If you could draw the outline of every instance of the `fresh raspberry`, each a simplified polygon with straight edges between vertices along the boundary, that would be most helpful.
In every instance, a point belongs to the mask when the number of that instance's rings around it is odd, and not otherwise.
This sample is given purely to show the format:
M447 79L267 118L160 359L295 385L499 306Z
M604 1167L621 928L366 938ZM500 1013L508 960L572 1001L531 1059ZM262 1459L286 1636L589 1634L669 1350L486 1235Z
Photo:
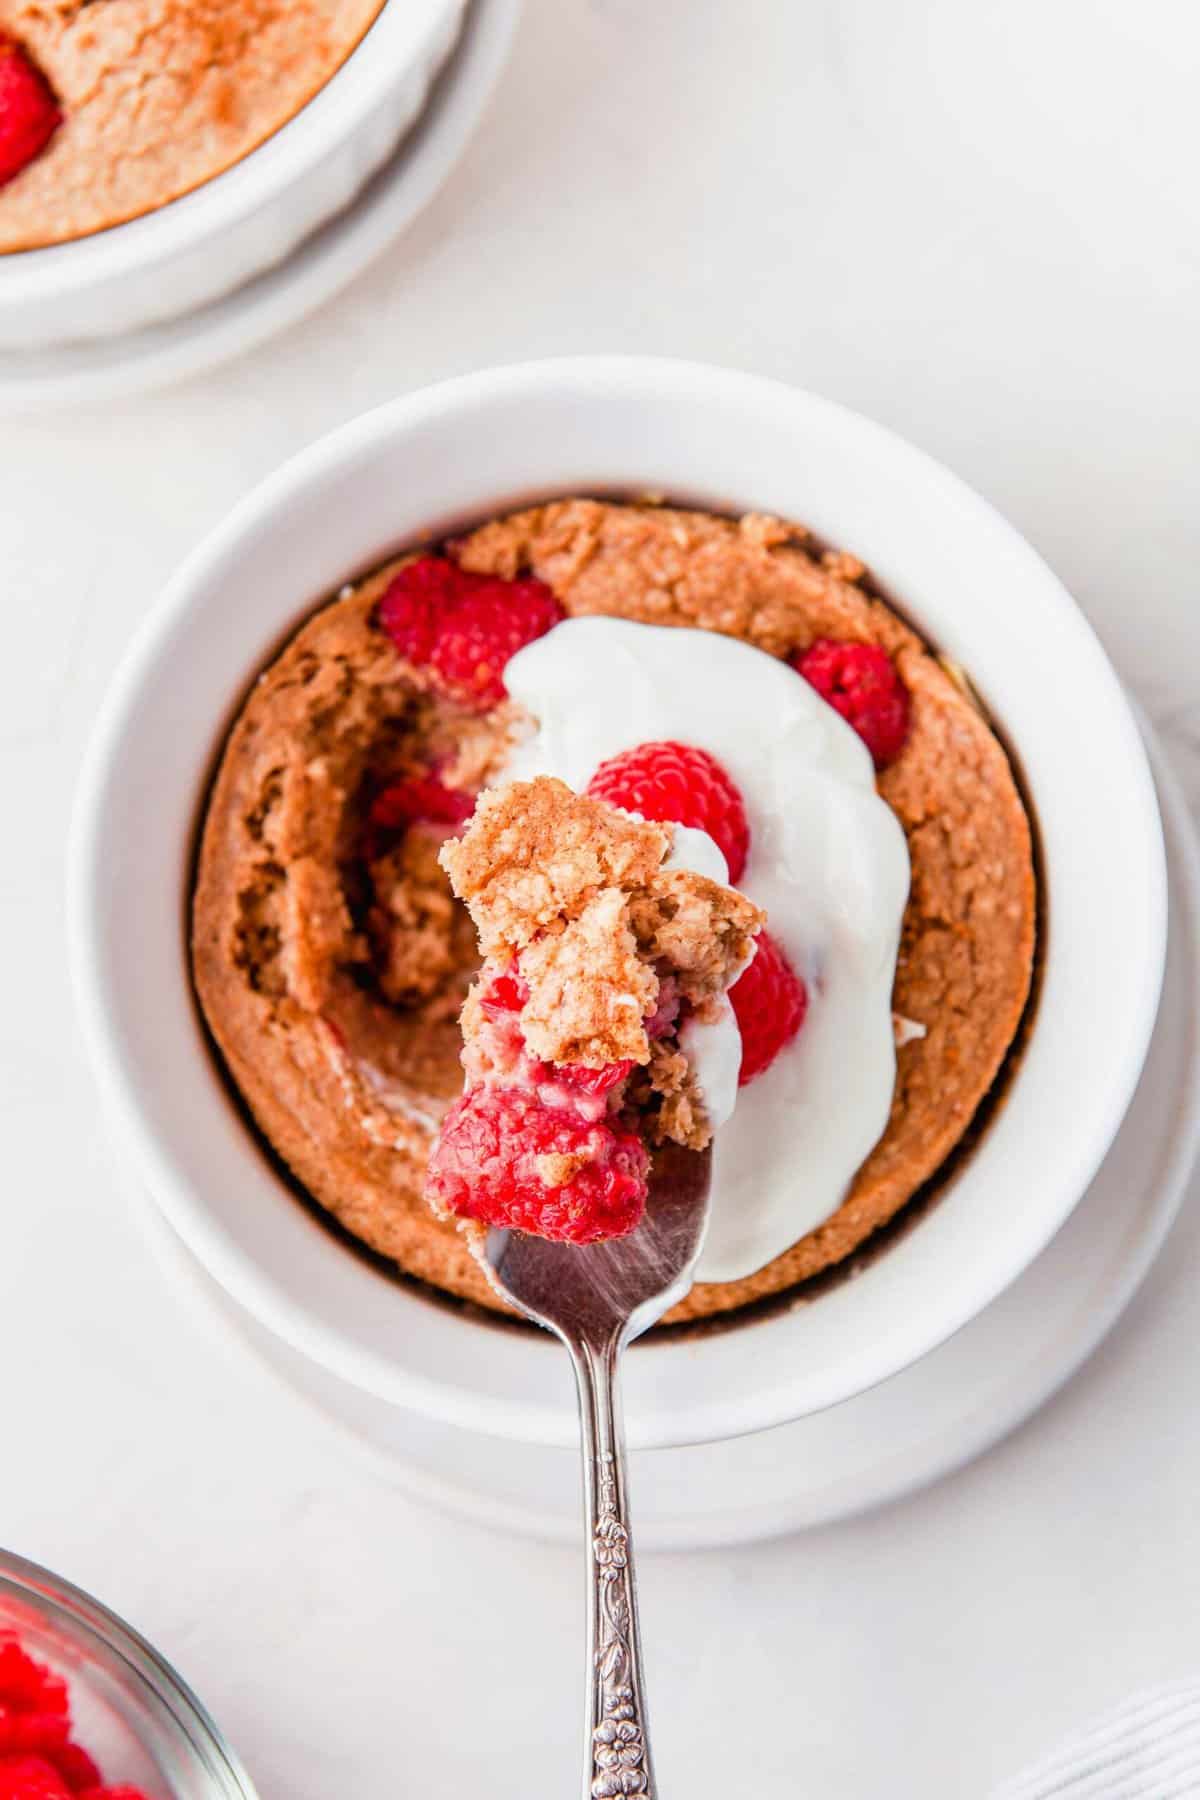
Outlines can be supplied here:
M0 187L12 179L46 148L62 120L62 113L48 82L20 45L0 33Z
M43 1753L48 1761L52 1763L72 1793L94 1789L101 1784L102 1778L100 1769L89 1753L73 1741L47 1747Z
M509 582L473 577L480 584L444 625L433 651L433 664L449 687L486 708L506 698L503 674L510 658L529 643L541 637L563 618L562 610L551 590L542 582L530 579Z
M11 1633L0 1634L0 1703L7 1711L16 1712L66 1715L68 1711L68 1695L65 1682L28 1654Z
M458 601L457 567L444 558L426 555L406 564L391 581L379 604L379 621L401 656L418 668L430 665L441 617L451 614Z
M19 1753L35 1753L48 1756L53 1747L67 1744L70 1728L69 1716L64 1712L18 1710L0 1706L0 1756L12 1756Z
M621 753L600 764L588 785L587 794L653 821L678 824L706 831L725 855L730 881L736 883L744 871L751 836L741 793L721 765L705 750L675 742L654 742Z
M375 796L368 811L368 825L376 830L401 830L411 824L425 823L456 828L469 818L474 808L474 796L461 790L449 788L434 774L426 774L390 783Z
M432 669L453 693L485 710L505 698L504 671L511 656L562 620L563 611L549 586L534 578L507 580L463 570L445 557L426 555L404 566L391 582L379 605L379 621L401 655L414 665Z
M41 1757L35 1756L0 1758L0 1800L71 1800L71 1792L56 1769Z
M908 692L887 652L875 645L819 637L804 651L790 658L792 665L853 728L869 749L878 771L900 756L910 729L910 702Z
M778 942L765 929L757 937L754 958L730 990L730 998L741 1034L743 1051L738 1084L744 1086L766 1070L802 1027L807 1007L807 991L801 978L796 975Z
M636 1227L644 1213L647 1190L648 1153L637 1136L603 1120L590 1123L571 1110L543 1105L536 1096L521 1088L479 1087L469 1090L451 1107L430 1160L427 1193L439 1209L499 1227L512 1228L582 1245L624 1235ZM539 1159L559 1156L581 1162L559 1186L547 1183Z

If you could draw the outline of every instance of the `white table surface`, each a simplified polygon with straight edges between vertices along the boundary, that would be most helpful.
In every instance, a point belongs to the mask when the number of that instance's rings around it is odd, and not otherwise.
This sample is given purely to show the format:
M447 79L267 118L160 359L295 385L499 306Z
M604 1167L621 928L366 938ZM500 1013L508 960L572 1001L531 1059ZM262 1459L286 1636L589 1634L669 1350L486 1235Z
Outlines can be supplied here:
M337 303L266 350L186 387L94 413L0 426L0 573L4 588L0 778L7 848L0 870L0 1126L6 1153L0 1324L6 1362L0 1540L60 1568L135 1620L190 1676L241 1749L268 1800L423 1794L504 1800L575 1793L581 1600L579 1559L418 1511L338 1453L304 1409L165 1287L104 1137L76 1036L63 949L62 841L90 717L131 630L181 556L245 488L295 447L397 390L485 363L559 351L644 350L733 362L803 383L878 416L948 462L1008 513L1065 577L1174 751L1200 805L1198 205L1200 18L1172 0L742 0L529 0L512 63L466 160L412 234ZM642 1578L660 1778L665 1795L963 1800L1132 1687L1200 1664L1200 1433L1195 1402L1200 1310L1200 1220L1194 1203L1125 1323L1079 1380L1015 1439L931 1493L856 1522L736 1553L649 1558Z

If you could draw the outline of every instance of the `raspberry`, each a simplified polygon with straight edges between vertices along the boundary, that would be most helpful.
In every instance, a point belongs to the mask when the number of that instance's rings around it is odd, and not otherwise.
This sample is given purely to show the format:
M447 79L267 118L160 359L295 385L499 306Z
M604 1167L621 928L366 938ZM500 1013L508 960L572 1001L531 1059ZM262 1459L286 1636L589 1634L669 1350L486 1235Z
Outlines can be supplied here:
M807 1008L807 991L802 980L797 976L776 940L764 929L757 938L755 956L729 992L742 1039L742 1058L738 1083L742 1087L764 1072L801 1029Z
M623 1060L593 1069L582 1065L554 1064L530 1059L525 1077L542 1105L553 1110L562 1109L588 1123L604 1120L619 1112L624 1098L624 1086L635 1066L632 1061Z
M908 692L887 653L876 645L820 638L790 659L792 665L860 736L870 752L877 770L881 770L898 757L907 739L910 725L910 702Z
M72 1742L67 1742L46 1749L43 1753L48 1761L52 1763L73 1794L98 1787L102 1780L101 1771L90 1755L79 1745Z
M424 667L430 664L440 616L451 612L457 602L456 567L442 557L422 556L402 567L390 583L379 604L379 620L400 655L415 666Z
M72 1800L72 1796L84 1796L86 1800L147 1800L140 1790L129 1786L103 1786L101 1771L87 1751L71 1740L67 1684L27 1654L11 1633L0 1633L0 1800Z
M0 1800L71 1800L71 1792L56 1769L38 1755L8 1758L0 1758Z
M582 1065L562 1064L543 1064L547 1079L578 1093L595 1098L606 1096L629 1076L635 1066L632 1060L622 1060L594 1069Z
M532 1094L520 1088L476 1087L465 1094L451 1107L430 1160L427 1190L436 1207L495 1226L517 1229L583 1245L623 1235L633 1230L644 1215L649 1155L639 1138L605 1121L589 1122L564 1108L545 1106ZM547 1182L541 1159L557 1157L577 1165L558 1186Z
M70 1728L69 1716L64 1712L19 1710L2 1707L0 1711L0 1756L11 1756L18 1753L35 1753L49 1757L53 1747L66 1744Z
M404 566L391 582L379 605L379 621L401 655L415 666L432 669L450 691L484 710L505 698L503 672L511 656L557 624L564 614L550 587L535 578L508 580L464 571L446 557L426 555Z
M480 987L480 1005L490 1028L479 1032L463 1058L472 1082L500 1076L520 1082L527 1091L532 1090L544 1106L572 1110L587 1122L604 1117L610 1095L617 1104L621 1097L615 1093L635 1067L631 1061L619 1061L595 1069L579 1064L553 1064L528 1055L518 1016L529 997L529 989L515 959L497 973L485 966L486 984Z
M474 796L463 791L446 787L435 774L426 774L390 783L375 796L368 811L368 825L376 830L401 830L410 824L421 823L459 827L469 818L474 808Z
M44 150L62 121L62 114L52 90L41 72L16 42L0 33L0 187L13 178Z
M9 1712L56 1714L64 1716L68 1713L68 1698L66 1684L45 1666L28 1655L13 1635L3 1633L0 1637L0 1704Z
M521 1011L529 997L528 985L517 972L515 964L510 971L495 976L480 999L485 1011L507 1013Z
M705 750L674 742L646 743L602 762L588 784L588 794L653 821L678 824L705 830L724 853L731 882L736 883L744 872L750 838L744 803L737 787L719 763Z

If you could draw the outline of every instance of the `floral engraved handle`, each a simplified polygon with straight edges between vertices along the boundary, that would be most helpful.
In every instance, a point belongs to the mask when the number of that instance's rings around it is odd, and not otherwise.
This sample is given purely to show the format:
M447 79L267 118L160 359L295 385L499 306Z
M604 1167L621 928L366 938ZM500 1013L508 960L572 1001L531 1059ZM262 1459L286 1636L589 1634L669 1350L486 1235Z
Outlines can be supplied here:
M617 1343L609 1343L595 1350L585 1345L575 1355L584 1427L585 1486L591 1559L589 1574L589 1632L591 1652L584 1800L654 1800L655 1791L646 1731L633 1557L626 1516L624 1453L616 1385Z

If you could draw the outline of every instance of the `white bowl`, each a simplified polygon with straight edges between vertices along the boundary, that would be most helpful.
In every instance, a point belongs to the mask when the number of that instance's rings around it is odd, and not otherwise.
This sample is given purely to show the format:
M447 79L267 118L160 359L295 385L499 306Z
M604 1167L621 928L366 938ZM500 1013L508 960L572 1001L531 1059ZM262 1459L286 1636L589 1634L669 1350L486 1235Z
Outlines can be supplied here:
M427 389L371 413L309 448L244 499L179 572L136 640L103 709L78 798L71 862L72 950L86 1035L117 1124L164 1212L211 1274L278 1335L325 1367L396 1403L485 1432L566 1445L577 1430L567 1361L551 1340L478 1322L393 1283L331 1237L281 1182L237 1114L209 1054L190 991L184 929L194 835L211 762L247 682L298 620L342 582L414 540L550 493L657 490L722 509L758 508L795 517L863 557L928 637L967 668L1017 749L1041 829L1049 926L1037 1022L1002 1107L935 1207L865 1270L809 1303L711 1334L649 1341L632 1351L625 1376L630 1439L642 1446L708 1441L792 1420L865 1390L932 1350L998 1295L1045 1246L1083 1194L1132 1097L1157 1008L1165 945L1165 864L1158 811L1143 745L1119 684L1096 639L1059 582L1009 525L952 475L880 427L815 396L745 375L671 362L597 357L495 370Z
M306 106L249 155L189 194L137 219L64 244L0 257L0 349L33 349L127 333L211 302L286 258L303 240L349 203L394 150L423 107L430 84L458 37L467 0L387 0L359 46Z

